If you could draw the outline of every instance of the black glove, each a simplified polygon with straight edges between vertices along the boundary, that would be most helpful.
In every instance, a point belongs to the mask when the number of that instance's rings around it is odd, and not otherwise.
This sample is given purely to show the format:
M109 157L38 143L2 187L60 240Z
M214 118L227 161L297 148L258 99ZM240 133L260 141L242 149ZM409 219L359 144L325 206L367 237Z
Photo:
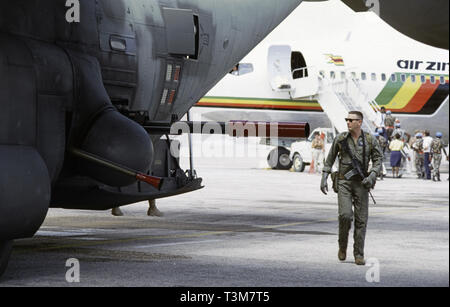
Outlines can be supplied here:
M371 172L370 175L363 180L362 183L365 188L369 189L373 188L376 182L377 176L378 175L374 172Z
M326 195L327 195L328 189L327 178L328 180L329 173L323 172L321 182L320 188L322 192Z

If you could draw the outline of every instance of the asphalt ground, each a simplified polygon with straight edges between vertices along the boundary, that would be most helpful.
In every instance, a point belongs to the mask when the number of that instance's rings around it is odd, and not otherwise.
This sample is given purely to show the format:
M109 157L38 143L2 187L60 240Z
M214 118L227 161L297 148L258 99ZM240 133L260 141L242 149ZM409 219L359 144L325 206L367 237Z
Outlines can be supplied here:
M366 266L355 266L352 254L353 239L350 235L347 261L340 262L337 257L337 196L332 192L324 196L319 189L321 175L314 174L272 170L266 169L265 158L268 148L261 149L253 140L246 144L217 137L197 155L194 166L199 176L204 179L205 188L189 194L158 200L156 205L164 213L164 217L150 217L146 215L148 203L140 203L123 207L124 217L113 217L109 211L99 212L51 209L43 225L34 238L16 241L8 269L0 281L0 286L52 286L75 287L80 286L177 287L330 287L449 286L449 191L448 174L442 174L442 183L415 179L412 174L400 179L387 178L378 182L374 194L378 205L370 204L370 214L366 240ZM224 148L235 150L234 156L223 155ZM189 167L187 158L182 156L182 167ZM235 153L242 147L246 148L247 154Z

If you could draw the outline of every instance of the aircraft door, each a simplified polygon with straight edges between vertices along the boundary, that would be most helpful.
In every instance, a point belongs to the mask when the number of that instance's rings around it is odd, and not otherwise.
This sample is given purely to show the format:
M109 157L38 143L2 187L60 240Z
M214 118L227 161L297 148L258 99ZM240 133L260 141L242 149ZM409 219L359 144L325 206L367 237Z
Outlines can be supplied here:
M301 98L316 95L318 92L319 86L317 69L313 67L308 67L302 52L293 51L289 45L274 45L269 48L268 59L268 72L271 86L274 91L279 92L289 92L292 98Z
M316 68L312 66L308 66L304 56L301 52L293 51L291 54L291 65L293 80L293 88L291 92L291 98L300 98L305 97L317 95L319 87L318 76L318 72Z
M291 71L291 47L286 45L274 45L269 48L268 57L268 72L271 86L274 91L279 92L290 92L292 88L293 79Z

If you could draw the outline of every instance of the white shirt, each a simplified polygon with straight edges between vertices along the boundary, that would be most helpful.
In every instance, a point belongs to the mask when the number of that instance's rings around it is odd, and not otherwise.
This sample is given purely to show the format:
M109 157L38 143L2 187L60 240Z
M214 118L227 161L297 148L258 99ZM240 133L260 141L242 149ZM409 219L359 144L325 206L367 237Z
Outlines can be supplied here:
M431 152L431 144L433 140L434 139L430 136L425 136L423 139L423 146L424 152L429 153Z
M378 111L376 114L377 116L376 123L375 123L377 127L383 127L383 128L385 127L385 123L384 122L386 117L386 113L382 113Z

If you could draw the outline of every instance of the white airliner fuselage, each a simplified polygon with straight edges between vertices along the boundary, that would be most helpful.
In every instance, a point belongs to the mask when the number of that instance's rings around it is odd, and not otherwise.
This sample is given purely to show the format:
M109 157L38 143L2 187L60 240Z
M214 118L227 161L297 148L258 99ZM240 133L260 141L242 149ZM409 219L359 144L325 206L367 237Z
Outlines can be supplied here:
M396 31L373 13L356 13L339 1L329 1L322 3L304 3L298 8L241 62L253 65L253 72L244 74L229 74L212 89L197 105L195 110L210 119L220 121L233 119L271 121L308 121L312 130L317 127L340 127L347 111L353 107L378 109L383 106L401 120L402 128L412 134L416 130L428 129L432 132L441 131L448 140L449 55L448 50L431 47L413 40ZM368 110L368 122L376 120Z

